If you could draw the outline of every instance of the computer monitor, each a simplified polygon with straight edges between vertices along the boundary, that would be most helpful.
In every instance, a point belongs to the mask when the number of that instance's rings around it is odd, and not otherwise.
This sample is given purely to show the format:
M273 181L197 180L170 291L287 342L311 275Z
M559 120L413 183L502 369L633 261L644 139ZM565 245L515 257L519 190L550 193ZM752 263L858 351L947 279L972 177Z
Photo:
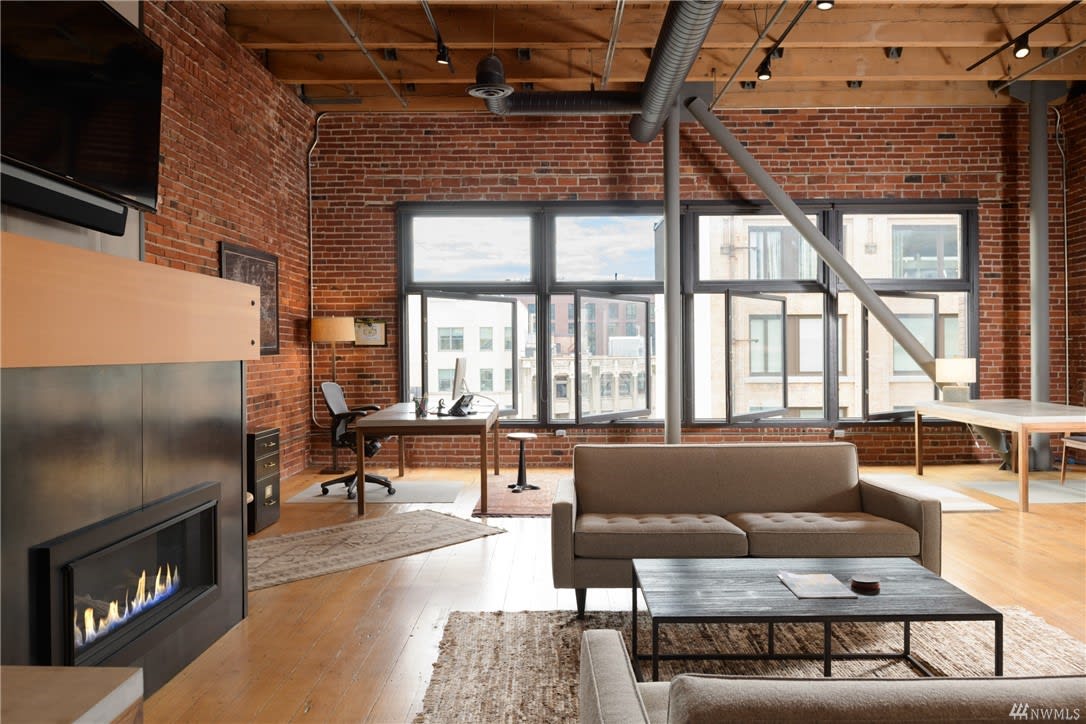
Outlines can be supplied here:
M467 357L456 357L455 367L452 390L451 394L454 401L460 396L464 394L468 391L466 385L467 361Z

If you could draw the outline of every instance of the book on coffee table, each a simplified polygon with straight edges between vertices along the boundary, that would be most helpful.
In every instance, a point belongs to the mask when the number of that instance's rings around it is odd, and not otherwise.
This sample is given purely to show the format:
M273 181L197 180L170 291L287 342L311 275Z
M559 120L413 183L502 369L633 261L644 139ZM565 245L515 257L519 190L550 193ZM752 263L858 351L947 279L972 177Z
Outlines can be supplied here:
M778 571L778 577L792 592L798 598L857 598L857 594L852 591L834 576L828 573L799 574L781 570L783 571Z

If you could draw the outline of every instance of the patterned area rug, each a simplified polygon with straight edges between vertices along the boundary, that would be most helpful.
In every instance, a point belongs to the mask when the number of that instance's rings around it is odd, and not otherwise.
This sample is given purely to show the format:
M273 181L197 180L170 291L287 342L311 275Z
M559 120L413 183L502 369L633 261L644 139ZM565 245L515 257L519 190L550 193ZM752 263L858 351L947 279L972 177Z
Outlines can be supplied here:
M488 509L485 517L550 517L551 507L558 481L563 478L572 476L572 471L555 472L551 471L533 472L530 468L527 472L527 483L540 486L540 490L530 490L515 494L508 486L515 483L517 478L517 471L515 467L510 472L506 472L498 476L488 475ZM480 502L476 501L472 514L475 517L484 517L480 511Z
M502 529L429 510L419 510L269 538L250 540L248 544L248 587L250 591L345 570L377 562L414 554L503 532Z
M590 612L580 621L574 612L451 612L418 722L577 722L577 698L580 636L585 629L614 628L623 632L629 650L629 612ZM1004 664L1006 676L1086 674L1086 645L1020 607L1004 609ZM912 624L912 652L936 674L948 676L992 676L993 659L993 625L989 622L929 622ZM661 627L661 651L695 651L764 652L766 628L760 625L673 625ZM803 677L821 677L821 661L711 661L661 662L661 680L668 680L682 671L737 675ZM834 624L834 651L900 651L902 632L901 624ZM833 661L834 677L906 678L920 675L905 662L875 659ZM778 625L774 634L778 651L821 651L821 624ZM651 633L647 617L640 616L639 643L645 653Z

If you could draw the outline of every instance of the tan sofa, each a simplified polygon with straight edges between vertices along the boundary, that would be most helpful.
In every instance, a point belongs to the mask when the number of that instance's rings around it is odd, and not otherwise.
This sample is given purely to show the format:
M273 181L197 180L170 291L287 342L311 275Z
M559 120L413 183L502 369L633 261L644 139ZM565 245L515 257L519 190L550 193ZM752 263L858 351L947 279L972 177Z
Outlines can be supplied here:
M757 677L735 677L682 674L667 682L637 683L620 632L613 630L590 630L582 635L579 680L579 719L584 724L713 724L732 721L747 722L879 721L1008 722L1012 713L1038 709L1033 714L1064 712L1064 718L1077 718L1086 712L1086 676L1047 677L935 678L891 679L796 679Z
M938 500L900 492L859 478L856 447L848 442L694 445L578 445L574 450L573 477L560 481L552 506L552 569L555 588L575 588L579 615L584 613L586 589L630 587L632 558L719 557L845 557L876 556L911 557L938 575L941 563L941 505Z

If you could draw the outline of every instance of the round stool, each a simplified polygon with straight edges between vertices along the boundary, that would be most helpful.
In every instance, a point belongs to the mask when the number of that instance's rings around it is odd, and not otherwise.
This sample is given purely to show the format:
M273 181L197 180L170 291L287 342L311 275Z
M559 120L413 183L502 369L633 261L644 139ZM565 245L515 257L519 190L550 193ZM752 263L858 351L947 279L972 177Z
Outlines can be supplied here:
M515 493L519 493L525 490L540 490L539 486L527 484L526 477L525 442L528 440L533 440L537 438L536 433L524 432L515 432L507 434L507 439L514 440L519 443L519 464L517 482L507 486Z

